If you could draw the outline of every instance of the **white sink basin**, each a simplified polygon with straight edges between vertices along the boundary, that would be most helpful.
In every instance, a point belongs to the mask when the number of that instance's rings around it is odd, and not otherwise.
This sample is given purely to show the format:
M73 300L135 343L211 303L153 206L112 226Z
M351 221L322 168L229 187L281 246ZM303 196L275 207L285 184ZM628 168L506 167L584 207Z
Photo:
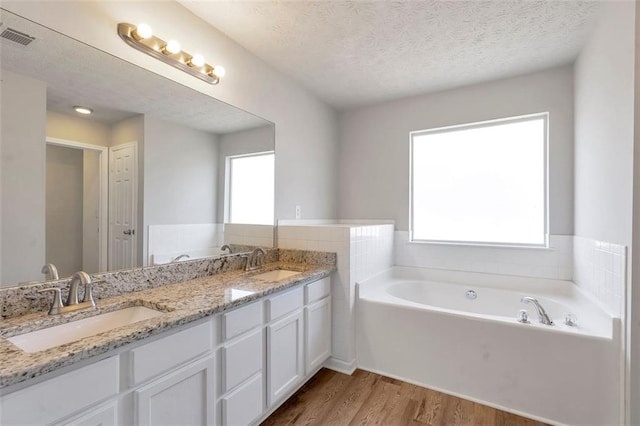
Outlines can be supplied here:
M277 281L291 277L301 273L297 271L283 270L274 270L256 275L252 278L255 278L266 281Z
M59 325L11 337L7 339L27 353L32 353L37 352L67 343L72 342L120 327L162 315L162 312L151 309L141 306L134 306Z

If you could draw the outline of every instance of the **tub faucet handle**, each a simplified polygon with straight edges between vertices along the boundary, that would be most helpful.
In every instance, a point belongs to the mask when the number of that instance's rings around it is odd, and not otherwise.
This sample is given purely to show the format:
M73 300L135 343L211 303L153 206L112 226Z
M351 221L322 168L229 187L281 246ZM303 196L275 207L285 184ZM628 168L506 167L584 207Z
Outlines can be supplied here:
M572 327L574 327L578 325L577 321L577 317L573 314L569 313L566 313L564 319L565 326L566 325Z
M517 317L517 321L521 323L527 324L531 322L529 321L528 316L528 311L525 309L521 309L518 314Z

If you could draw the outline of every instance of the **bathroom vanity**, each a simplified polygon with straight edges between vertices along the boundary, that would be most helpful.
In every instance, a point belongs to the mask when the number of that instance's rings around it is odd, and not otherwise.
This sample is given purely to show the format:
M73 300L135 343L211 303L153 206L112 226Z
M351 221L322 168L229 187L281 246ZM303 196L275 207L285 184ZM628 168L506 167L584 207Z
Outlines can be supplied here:
M22 351L7 340L8 335L43 327L44 323L61 320L38 313L4 320L0 350L3 361L0 367L0 423L93 425L104 424L163 424L236 425L249 424L264 419L311 377L331 354L331 314L330 275L334 267L329 265L289 264L275 262L256 272L230 271L183 282L108 298L98 302L99 310L107 311L133 306L143 306L157 310L162 314L78 341L32 353ZM295 274L283 274L284 270L294 270ZM90 314L78 313L74 320Z

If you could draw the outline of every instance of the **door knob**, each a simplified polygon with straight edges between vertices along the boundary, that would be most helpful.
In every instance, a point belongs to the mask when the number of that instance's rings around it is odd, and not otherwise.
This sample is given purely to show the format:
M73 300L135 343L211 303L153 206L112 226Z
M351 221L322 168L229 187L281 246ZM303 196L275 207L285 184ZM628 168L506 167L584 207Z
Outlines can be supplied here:
M127 230L125 230L124 229L123 234L128 235L135 235L135 230L131 229Z

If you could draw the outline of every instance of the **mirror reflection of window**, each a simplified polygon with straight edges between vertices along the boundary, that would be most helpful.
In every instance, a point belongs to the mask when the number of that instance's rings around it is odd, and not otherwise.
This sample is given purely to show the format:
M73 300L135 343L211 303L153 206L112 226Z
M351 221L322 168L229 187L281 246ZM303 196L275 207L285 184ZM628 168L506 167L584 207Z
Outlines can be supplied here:
M230 223L249 224L274 225L274 164L275 156L273 151L255 154L239 156L232 156L227 158L229 185L227 186L229 193L229 206L228 215Z

